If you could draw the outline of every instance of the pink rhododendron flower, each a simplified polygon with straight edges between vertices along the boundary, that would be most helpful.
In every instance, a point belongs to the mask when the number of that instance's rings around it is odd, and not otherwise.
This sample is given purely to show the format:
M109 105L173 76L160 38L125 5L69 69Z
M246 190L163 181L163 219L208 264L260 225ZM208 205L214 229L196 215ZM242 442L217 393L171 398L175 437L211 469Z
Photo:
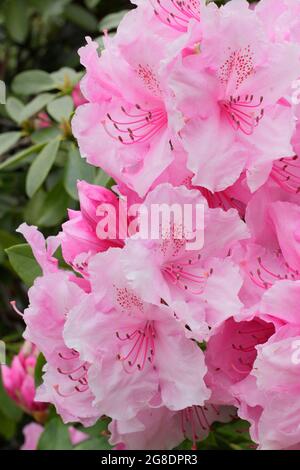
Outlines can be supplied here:
M200 442L208 436L211 426L215 422L221 422L225 423L231 421L234 416L235 410L231 407L218 407L208 402L201 406L194 406L175 412L163 407L161 408L147 408L139 413L136 418L126 421L117 421L113 420L109 426L111 433L110 443L115 444L123 444L126 450L134 450L138 449L153 450L160 450L171 449L177 446L185 439L191 440L193 444L193 449L197 449L197 442Z
M269 34L272 40L277 41L291 41L300 42L300 6L298 0L280 0L273 2L270 0L260 0L256 7L256 13L264 21L264 27Z
M212 399L217 403L223 403L237 405L237 400L232 389L235 384L245 379L251 372L257 353L256 347L260 344L266 342L271 335L275 333L275 326L267 319L262 319L258 316L253 315L237 321L233 318L229 318L216 330L214 335L209 339L206 354L206 363L208 367L208 373L206 377L206 382L212 391Z
M87 102L82 93L79 84L77 84L74 88L72 92L72 97L75 108L76 108L86 103Z
M283 326L276 331L275 335L271 336L267 342L257 347L257 356L250 375L236 387L235 392L240 402L239 415L251 422L251 433L253 440L259 443L259 448L268 450L273 449L300 449L299 421L300 411L298 396L299 392L299 383L298 379L300 363L299 359L300 339L299 310L299 301L300 285L299 281L283 281L277 282L277 283L264 294L260 308L262 312L267 312L283 321Z
M25 411L38 417L42 417L43 412L47 409L47 405L43 403L37 403L35 400L35 391L34 374L38 352L36 347L29 342L25 342L18 355L15 355L10 366L1 365L2 378L4 387L9 396Z
M80 255L85 254L84 263L88 262L88 258L95 253L107 250L110 246L122 246L123 242L120 235L122 228L119 229L115 235L111 234L107 239L100 239L97 233L97 225L106 215L105 211L101 210L101 206L111 205L115 210L116 216L116 221L123 220L119 216L119 205L117 196L111 191L105 188L89 184L83 181L78 181L78 191L80 203L80 211L69 210L69 221L63 224L61 238L61 245L64 258L66 262L72 266L78 271L84 271ZM124 215L125 219L128 216Z
M132 2L139 6L140 14L146 15L150 23L150 27L158 34L168 36L173 39L187 32L191 22L201 22L201 12L205 4L203 0L185 0L184 2L169 0L133 0Z
M188 235L180 236L181 227L175 222L168 221L166 226L161 226L160 240L138 240L134 237L127 240L125 249L122 253L122 262L130 285L147 301L159 304L162 299L170 305L173 301L181 299L199 301L204 300L209 310L209 324L211 325L230 313L237 312L242 307L237 295L242 284L242 280L235 265L227 257L229 250L237 241L248 237L248 233L244 223L240 219L237 212L233 209L226 212L221 209L208 209L205 201L199 192L194 190L190 191L183 187L175 188L166 184L158 187L146 197L144 205L150 208L157 204L168 204L168 207L182 207L189 204L194 206L198 205L204 207L204 227L197 228L204 230L204 246L189 247ZM165 238L165 233L170 233L171 237ZM214 295L218 289L218 298ZM195 215L192 221L195 225ZM148 289L151 283L153 288ZM138 252L138 256L133 255Z
M247 207L246 218L247 224L251 232L251 238L242 242L239 246L234 248L233 257L239 264L244 277L244 283L239 296L246 306L250 306L260 301L262 294L277 281L283 279L299 279L300 275L299 214L298 195L287 192L276 185L264 187L255 194Z
M80 421L87 425L92 425L99 416L92 406L92 396L88 385L87 376L88 364L80 359L78 352L66 347L63 337L63 329L68 315L73 306L81 302L86 294L76 281L76 277L70 273L59 270L52 257L45 259L47 252L41 235L35 228L24 225L20 230L27 236L37 260L46 271L43 277L38 277L28 293L29 299L29 306L24 312L23 316L26 326L24 337L36 345L40 352L42 352L47 361L44 371L43 383L37 391L36 401L53 403L62 417L66 421ZM52 272L47 271L50 266Z
M153 43L150 51L147 45L149 40L145 29L137 31L139 35L131 42L123 46L108 43L107 48L99 59L96 51L97 45L89 41L87 46L81 50L81 60L87 69L87 75L82 88L90 102L78 108L73 123L73 132L78 141L82 153L90 163L101 167L116 179L124 182L142 196L144 195L153 182L171 163L175 154L182 152L175 129L180 127L180 117L176 111L168 117L172 106L168 89L165 84L166 79L159 71L159 64L164 58L164 43L156 39L157 44ZM100 89L98 96L94 90L91 96L89 89L96 81L96 90ZM100 69L104 69L103 74L99 77ZM100 65L95 69L95 63Z
M264 32L262 23L254 12L249 9L246 1L234 0L219 9L213 20L201 25L203 35L200 46L200 53L192 54L178 61L171 75L171 86L175 94L179 109L184 114L185 126L180 132L184 147L188 154L188 168L195 173L193 183L207 188L212 191L220 191L232 185L239 177L243 170L247 169L248 184L252 190L257 189L266 179L271 169L272 162L280 157L293 155L290 141L294 128L292 108L278 104L278 100L283 97L300 73L299 51L295 44L271 43ZM222 45L220 48L220 37L222 37Z
M165 406L172 410L179 410L188 406L202 404L211 395L201 379L206 371L203 354L197 345L186 336L185 329L175 318L172 309L165 305L157 306L143 301L135 292L130 289L122 272L120 258L121 249L110 249L108 252L96 255L89 265L92 293L78 307L74 308L66 324L64 336L69 347L76 349L91 366L88 373L89 384L95 396L95 403L100 413L108 415L115 419L131 419L148 404L155 406ZM100 280L99 275L102 269L103 263L110 266L108 276ZM197 369L197 376L193 373Z

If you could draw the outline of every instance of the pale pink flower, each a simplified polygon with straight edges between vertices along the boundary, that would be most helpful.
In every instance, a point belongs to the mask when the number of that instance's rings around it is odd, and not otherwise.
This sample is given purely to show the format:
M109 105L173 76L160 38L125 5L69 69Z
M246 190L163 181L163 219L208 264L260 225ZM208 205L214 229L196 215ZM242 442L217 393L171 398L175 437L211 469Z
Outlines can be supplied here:
M273 41L291 41L300 42L300 5L298 0L276 0L276 2L269 0L260 0L256 7L256 13L262 20L264 24L264 27Z
M82 361L77 351L67 348L63 338L63 329L67 318L73 307L82 303L86 294L81 288L70 279L70 274L62 272L50 274L36 280L33 287L29 291L29 306L24 312L23 318L26 325L24 336L35 343L46 359L47 363L44 368L43 382L37 391L36 400L53 403L64 421L69 422L79 421L87 425L92 425L99 416L92 406L93 396L90 391L87 378L87 373L89 366L86 361Z
M300 74L299 47L290 43L273 43L264 32L263 25L256 13L248 8L248 2L236 0L230 2L219 9L219 14L212 17L212 21L202 22L201 27L203 36L199 48L199 53L190 54L179 60L171 73L169 83L175 94L175 100L184 117L185 125L180 133L183 145L188 154L188 167L194 174L193 183L213 191L221 191L232 185L246 168L249 187L253 191L265 182L271 170L273 161L283 156L294 156L290 141L294 130L294 122L292 108L279 103L280 98L284 97L293 82Z
M201 20L201 11L204 7L205 3L203 0L186 0L183 2L176 0L132 0L132 3L138 5L138 13L145 15L153 32L162 36L170 37L174 40L176 37L180 36L188 31L189 25L193 22L199 23Z
M44 368L43 384L37 389L36 401L53 403L65 422L74 421L79 421L87 425L92 425L99 416L97 412L92 406L93 397L90 391L87 379L88 364L80 359L78 352L66 347L63 337L63 330L67 317L74 306L82 303L86 294L75 276L70 272L59 270L54 260L47 252L45 241L36 228L24 226L21 230L26 236L38 261L44 269L44 275L37 278L28 293L29 299L29 306L24 310L23 319L26 325L24 337L33 343L44 356L47 362Z
M300 281L279 281L265 293L260 306L260 310L280 319L284 323L269 340L257 347L257 357L254 363L251 373L245 380L234 387L234 392L240 402L238 415L250 421L252 438L259 444L259 449L268 450L293 449L300 449L299 420L300 419L299 384L298 380L300 364L299 356L300 334L299 309L300 287Z
M177 446L186 439L192 440L192 449L197 449L197 442L200 442L207 437L214 422L230 422L235 416L235 411L233 407L219 407L208 402L201 406L194 406L178 411L172 411L164 407L156 408L146 408L138 413L136 417L130 420L124 421L119 421L113 420L109 426L111 434L110 443L119 445L121 442L126 450L170 450Z
M226 211L232 208L237 210L241 218L244 218L247 205L251 198L251 194L249 189L247 185L245 174L242 174L240 178L231 186L222 191L214 193L205 188L199 188L202 194L206 199L210 208L221 208Z
M275 184L271 182L258 191L249 202L246 213L246 221L251 233L251 238L244 241L233 249L233 258L239 265L244 278L243 286L240 293L240 297L244 304L249 307L259 302L263 293L277 281L283 279L300 279L300 241L299 234L300 228L299 224L300 208L298 204L298 195L287 192Z
M167 225L160 227L158 240L139 240L137 236L127 240L121 257L128 282L139 294L146 301L158 304L163 300L169 304L180 299L197 301L200 310L200 301L205 301L208 312L208 321L211 326L216 322L223 320L225 315L237 313L242 306L238 298L238 293L242 283L238 269L227 256L231 248L237 241L248 237L247 227L240 219L236 210L232 209L226 212L221 209L208 209L206 201L197 190L189 190L184 187L174 188L170 185L164 183L148 194L144 202L144 206L151 210L154 205L168 204L168 207L178 206L184 214L184 207L189 205L194 208L198 205L204 208L204 218L197 221L200 226L196 227L196 213L191 214L191 227L185 227L183 221L165 221ZM199 236L204 230L204 246L189 246L190 232L196 230ZM218 297L214 294L218 290ZM187 234L185 229L189 229Z
M21 450L25 450L29 451L36 450L38 445L39 440L42 434L44 429L42 425L32 422L24 427L23 429L23 433L25 440L24 444L22 445Z
M123 181L141 196L145 194L152 184L182 151L176 130L181 127L181 116L174 109L166 83L166 78L160 70L160 66L165 56L165 43L157 37L151 36L141 23L134 27L135 37L131 39L130 32L128 42L118 43L118 34L115 40L106 40L107 47L99 59L96 51L97 45L89 40L87 45L80 50L81 61L88 71L82 83L82 89L89 103L78 108L73 123L73 132L78 141L82 155L91 163L102 168L117 181Z
M59 245L59 240L55 237L49 237L46 241L41 232L38 231L37 227L33 226L29 226L25 223L24 223L16 230L23 235L27 242L31 247L35 258L42 269L44 274L52 273L57 272L58 268L58 263L57 259L53 256Z
M133 291L129 287L123 274L120 259L121 249L112 249L97 255L90 261L89 270L92 287L92 293L73 310L67 321L64 331L64 337L68 346L79 351L81 357L91 364L88 374L88 381L95 397L94 403L100 414L105 414L115 419L125 420L133 418L146 405L165 406L172 410L177 410L194 405L201 405L209 397L210 393L203 383L203 377L205 370L203 353L196 343L187 338L184 327L174 316L173 310L165 305L156 306L145 302ZM105 276L101 275L104 266L110 267Z

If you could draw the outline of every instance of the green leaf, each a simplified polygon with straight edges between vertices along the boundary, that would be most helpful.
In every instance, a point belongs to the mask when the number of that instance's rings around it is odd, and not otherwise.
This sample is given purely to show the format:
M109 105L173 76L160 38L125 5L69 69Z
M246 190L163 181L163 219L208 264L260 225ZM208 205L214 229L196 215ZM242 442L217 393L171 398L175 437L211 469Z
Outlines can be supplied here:
M102 433L107 431L108 426L110 422L110 418L101 418L92 426L87 428L81 425L77 429L84 433L85 433L93 437L97 437L98 438Z
M67 192L73 199L78 200L77 184L77 180L83 180L89 183L93 182L95 174L95 168L87 163L81 156L78 149L73 143L70 148L66 169L64 182L64 186Z
M19 237L4 230L0 229L0 244L4 250L10 247L19 243Z
M35 95L41 92L52 90L55 88L55 84L50 74L44 71L40 70L29 70L31 71L26 71L19 74L15 77L12 84L12 88L14 92L19 95Z
M0 409L0 435L4 437L7 441L10 441L14 436L16 432L16 422L7 417Z
M63 13L64 9L68 3L69 3L73 0L42 0L44 1L38 0L30 0L32 5L43 16L46 21L49 21L49 18L57 16L61 16Z
M61 136L61 131L56 127L48 127L50 128L46 128L40 129L31 134L31 139L33 143L38 144L45 144Z
M71 202L69 195L65 192L64 188L61 182L58 182L56 186L48 193L44 201L42 213L38 221L37 225L45 227L53 227L59 224L66 216L66 212Z
M100 2L102 0L85 0L85 3L87 7L92 9L93 8L97 6Z
M42 353L40 353L37 359L37 360L35 368L35 376L34 374L35 382L35 386L36 388L40 386L42 383L43 368L46 363L46 360Z
M15 145L17 143L21 136L21 132L5 132L7 133L2 133L0 136L0 155L2 155Z
M28 202L28 203L25 208L24 213L24 219L27 224L32 225L38 225L38 221L42 214L43 210L44 203L47 197L47 195L46 191L42 188L40 188Z
M218 447L223 446L227 446L228 450L249 449L253 445L249 433L249 422L239 419L227 424L220 424L216 426L215 436L218 443Z
M39 144L28 148L20 152L9 158L8 158L0 164L0 171L3 170L10 170L15 169L17 165L18 165L29 156L35 153L40 151L44 146L43 144Z
M29 27L27 2L23 0L7 0L5 11L5 24L9 34L13 40L19 43L23 43L28 35Z
M52 118L58 122L60 122L64 120L69 120L70 117L74 109L73 99L69 96L64 96L53 101L49 104L47 108L48 112Z
M55 139L47 144L40 153L35 159L32 163L29 169L26 180L26 192L31 198L34 194L41 186L46 179L55 161L58 150L59 149L60 141L59 139Z
M48 104L55 98L55 95L47 93L44 93L39 95L33 99L30 103L25 106L22 111L20 117L20 122L22 122L28 119L39 112Z
M21 244L10 247L6 250L10 263L13 268L18 275L25 284L29 287L33 284L36 278L42 275L41 269L34 257L31 247L27 244Z
M60 89L64 89L67 83L72 89L77 83L78 83L83 73L79 73L72 69L68 67L64 67L59 70L50 74L53 79L57 88Z
M98 438L93 438L85 441L81 443L74 447L74 450L111 450L112 448L108 442L108 441L107 437L100 437Z
M114 181L114 180L101 169L97 169L97 173L95 178L94 180L94 184L97 185L105 187L109 187L109 188L113 185Z
M46 424L45 429L41 436L39 440L38 446L38 450L72 450L72 445L70 439L69 433L68 426L63 424L60 418L56 417L58 418L54 418Z
M99 27L100 31L107 30L109 30L108 31L117 29L117 28L119 24L123 18L129 11L130 10L122 10L122 11L115 13L110 14L105 17L104 18L99 24Z
M15 422L17 422L21 419L22 415L23 414L21 410L10 398L6 393L3 386L1 368L0 371L0 409L3 414L4 415L11 420Z
M72 4L67 7L65 13L65 17L71 22L82 28L84 30L88 32L93 32L97 31L98 24L96 19L94 15L81 6L76 4Z
M15 122L19 124L22 120L20 118L24 108L25 107L23 103L18 99L14 97L10 97L7 99L6 106L6 110L9 115Z

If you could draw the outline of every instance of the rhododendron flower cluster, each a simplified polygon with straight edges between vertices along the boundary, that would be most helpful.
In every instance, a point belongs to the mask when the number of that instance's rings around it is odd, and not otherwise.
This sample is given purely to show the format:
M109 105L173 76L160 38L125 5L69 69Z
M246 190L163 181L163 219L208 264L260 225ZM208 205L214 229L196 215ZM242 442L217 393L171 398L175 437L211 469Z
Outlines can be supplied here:
M69 218L58 235L45 240L35 227L22 225L19 229L31 247L43 273L29 290L29 305L22 315L26 324L25 337L42 352L46 360L42 384L37 391L36 401L53 403L65 423L77 422L89 427L104 415L109 417L110 444L127 449L172 449L188 438L196 450L214 422L230 422L238 416L249 421L251 437L259 449L300 449L300 141L300 104L298 83L300 78L300 0L261 0L254 9L244 0L232 0L222 7L200 0L133 0L136 7L122 20L115 37L105 36L103 51L89 38L79 52L86 73L81 83L81 95L73 121L73 132L78 142L81 154L91 164L103 169L116 182L111 190L82 181L78 182L80 210L69 212ZM191 249L188 234L180 229L187 223L173 218L159 223L158 237L140 237L143 214L160 205L181 209L201 207L203 242ZM66 266L61 267L54 254L60 245ZM106 226L106 236L99 230Z

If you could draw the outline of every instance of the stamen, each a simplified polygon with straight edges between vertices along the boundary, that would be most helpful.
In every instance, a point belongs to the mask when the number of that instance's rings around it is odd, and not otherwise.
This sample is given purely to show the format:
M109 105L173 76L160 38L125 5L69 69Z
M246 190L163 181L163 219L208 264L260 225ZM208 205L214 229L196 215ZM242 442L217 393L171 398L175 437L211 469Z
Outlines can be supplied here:
M168 263L163 266L162 270L165 275L170 279L172 283L178 287L183 290L188 291L192 294L199 295L203 293L205 285L212 272L202 271L202 273L197 274L193 272L189 272L188 269L189 267L193 267L200 262L201 256L199 255L197 259L193 260L189 259L188 261L180 262L180 264Z
M163 108L151 110L143 110L140 105L136 105L136 109L140 112L137 114L128 113L124 107L119 108L126 117L123 121L113 118L111 114L107 113L107 120L103 121L103 126L109 136L125 145L129 145L147 142L160 132L167 124L167 113Z
M210 431L210 424L205 413L209 411L206 406L197 406L195 405L182 410L181 410L180 414L181 420L181 428L182 432L187 439L191 439L193 444L192 446L192 450L197 449L197 443L200 439L200 435L203 434L203 431ZM212 404L211 406L215 412L216 409ZM219 412L216 413L219 415Z
M294 157L288 158L282 158L279 160L274 162L273 167L271 174L272 179L284 190L289 193L298 194L300 193L300 165L299 158L296 154Z
M261 257L258 257L257 260L259 267L254 271L249 271L249 275L254 284L261 288L266 289L270 288L276 280L297 280L300 278L300 274L298 270L296 270L289 266L289 264L285 262L281 252L276 253L277 261L276 259L276 264L278 267L279 272L275 272L270 268L263 261Z
M14 311L19 315L23 317L24 314L17 308L16 301L11 301L10 304Z
M124 355L118 354L116 359L123 363L126 372L132 372L135 367L140 371L144 369L147 363L153 363L155 352L155 341L156 334L153 321L147 321L144 327L133 331L132 333L128 333L122 338L118 332L115 334L120 341L128 343L129 347L127 351ZM129 369L125 368L129 365Z
M64 356L62 353L58 353L58 355L61 359L66 360L73 360L79 357L79 353L77 351L73 350L70 351L71 355L72 356L68 357Z
M236 209L242 217L245 215L245 209L246 207L244 203L228 195L226 190L224 191L213 193L205 188L200 188L201 193L206 199L210 208L217 208L219 207L226 211L232 208Z
M241 130L244 134L248 135L252 135L255 129L259 124L264 115L264 111L261 107L263 101L263 97L260 97L259 101L253 103L254 95L246 95L242 101L241 96L234 98L231 96L229 100L222 100L219 102L220 106L224 113L227 119L234 130Z
M200 4L199 0L150 0L154 10L156 17L165 25L172 28L176 31L184 33L187 32L189 22L193 19L200 22Z
M233 350L240 354L233 356L233 360L230 365L235 372L246 376L251 372L257 353L256 346L266 343L271 336L275 333L275 328L273 324L264 322L259 319L255 319L249 322L242 322L240 329L236 331L240 336L239 340L245 341L246 345L242 344L237 345L233 343L232 346Z

